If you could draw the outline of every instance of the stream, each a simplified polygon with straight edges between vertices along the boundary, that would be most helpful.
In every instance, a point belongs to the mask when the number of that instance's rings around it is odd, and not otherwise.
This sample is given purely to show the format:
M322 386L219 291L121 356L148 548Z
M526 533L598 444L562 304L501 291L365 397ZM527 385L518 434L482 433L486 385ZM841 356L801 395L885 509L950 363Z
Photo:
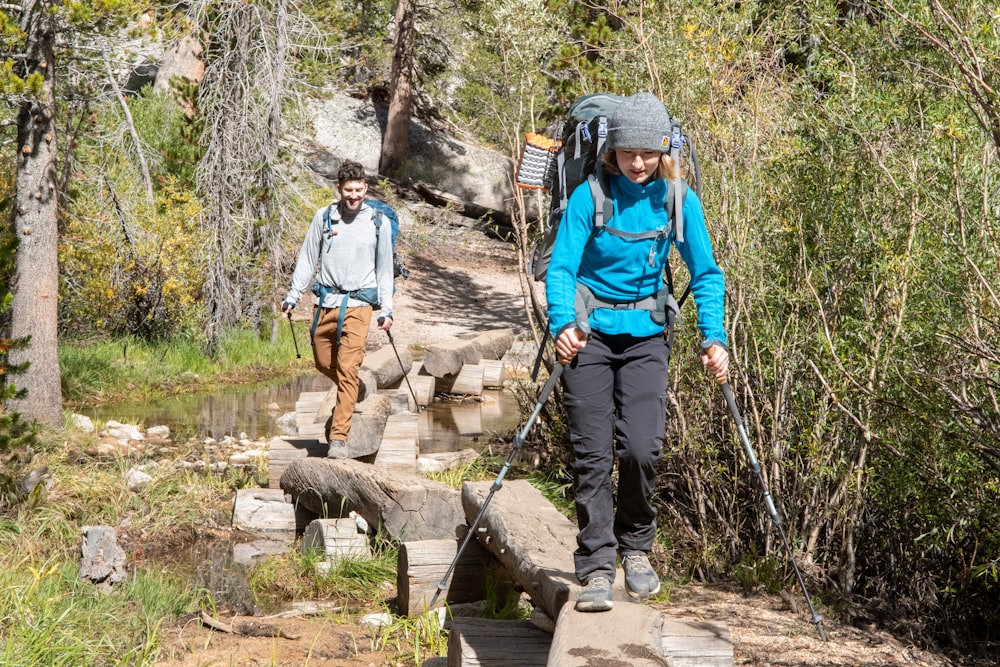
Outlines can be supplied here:
M98 423L114 420L147 428L157 425L164 425L170 428L172 439L177 442L210 437L217 440L227 436L239 437L243 434L252 440L294 435L294 427L282 425L280 417L295 410L295 404L301 393L327 391L332 385L331 381L318 373L311 372L289 380L250 386L229 387L215 393L186 395L155 401L116 404L78 410ZM444 401L436 399L421 412L419 423L420 451L429 453L455 451L468 447L480 450L483 443L495 437L508 437L518 428L520 413L516 397L508 390L484 390L480 401Z

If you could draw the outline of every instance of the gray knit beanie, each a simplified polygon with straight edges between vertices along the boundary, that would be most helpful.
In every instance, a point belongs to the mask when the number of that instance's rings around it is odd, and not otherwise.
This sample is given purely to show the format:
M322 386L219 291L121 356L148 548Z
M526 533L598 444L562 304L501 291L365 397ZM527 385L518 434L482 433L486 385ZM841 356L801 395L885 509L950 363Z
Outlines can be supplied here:
M609 122L607 144L608 149L638 149L670 152L670 132L671 120L663 103L651 93L638 93L625 98L615 110Z

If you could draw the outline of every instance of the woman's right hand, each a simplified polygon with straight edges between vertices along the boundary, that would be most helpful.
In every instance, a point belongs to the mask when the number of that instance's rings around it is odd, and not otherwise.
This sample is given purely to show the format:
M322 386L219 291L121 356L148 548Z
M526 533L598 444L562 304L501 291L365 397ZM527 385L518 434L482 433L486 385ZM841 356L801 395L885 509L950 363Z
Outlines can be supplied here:
M564 365L569 364L579 351L585 347L587 343L587 334L578 328L567 328L561 332L556 340L556 350L560 363Z

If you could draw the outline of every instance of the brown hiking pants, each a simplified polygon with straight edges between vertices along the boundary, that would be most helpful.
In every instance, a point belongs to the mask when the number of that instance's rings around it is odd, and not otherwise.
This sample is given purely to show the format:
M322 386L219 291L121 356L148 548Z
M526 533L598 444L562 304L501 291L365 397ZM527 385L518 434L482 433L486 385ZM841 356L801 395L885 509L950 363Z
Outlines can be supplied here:
M350 429L353 412L359 395L359 371L364 358L366 342L373 312L371 306L347 307L338 346L337 327L340 308L322 308L313 338L313 350L315 367L337 385L336 403L332 415L332 426L329 433L329 440L346 440Z

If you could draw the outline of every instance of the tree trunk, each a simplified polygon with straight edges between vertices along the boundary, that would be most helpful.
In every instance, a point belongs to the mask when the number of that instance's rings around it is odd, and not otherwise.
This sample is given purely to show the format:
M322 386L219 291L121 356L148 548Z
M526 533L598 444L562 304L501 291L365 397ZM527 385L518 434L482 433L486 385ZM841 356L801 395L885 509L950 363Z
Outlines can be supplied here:
M60 369L57 352L58 288L58 250L54 70L55 24L50 2L24 2L22 25L25 33L26 75L38 73L44 78L38 96L21 103L17 117L17 167L15 189L15 207L12 218L13 229L19 240L11 292L10 338L15 339L31 337L26 348L10 351L10 364L29 363L20 386L28 391L26 398L10 401L7 407L43 424L57 426L62 425L62 403Z
M391 177L398 177L407 157L408 143L413 91L413 79L415 4L413 0L398 0L395 17L395 27L394 50L390 81L391 95L385 136L383 142L379 165L380 174Z

